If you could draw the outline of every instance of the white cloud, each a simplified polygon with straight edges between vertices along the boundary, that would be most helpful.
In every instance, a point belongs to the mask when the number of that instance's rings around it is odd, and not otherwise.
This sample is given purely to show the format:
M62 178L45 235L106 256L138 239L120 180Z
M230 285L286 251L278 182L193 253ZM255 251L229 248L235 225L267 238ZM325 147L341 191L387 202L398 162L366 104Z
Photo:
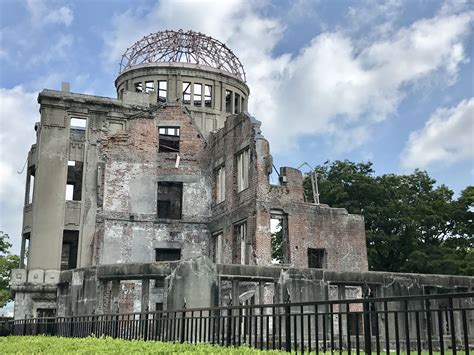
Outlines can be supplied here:
M10 235L11 240L15 241L14 246L18 247L20 237L22 221L22 210L24 198L25 172L19 174L16 172L21 171L27 157L28 150L35 140L34 123L40 120L37 101L37 93L25 91L24 87L18 86L11 89L0 88L0 202L0 230Z
M461 101L456 107L450 108L440 108L429 119L421 130L411 133L401 158L401 165L405 168L425 168L435 164L447 166L463 160L474 159L474 98Z
M70 26L74 18L72 9L68 6L63 5L61 6L55 4L50 1L42 0L27 0L27 9L31 16L32 24L37 27L42 27L46 25L57 24L61 24L65 26Z
M428 79L436 73L442 73L450 80L446 85L456 80L460 64L466 62L464 39L470 28L473 13L439 14L429 19L421 19L404 28L387 32L377 40L373 38L362 46L345 31L325 32L316 36L296 55L287 54L276 56L272 53L286 29L280 20L263 15L261 10L262 2L252 6L247 2L235 0L231 2L213 2L194 3L193 7L186 2L161 2L150 9L130 10L113 18L113 28L105 35L106 45L105 57L108 64L118 62L122 53L134 42L149 33L164 29L191 29L208 34L224 42L238 55L245 67L249 86L251 90L250 109L263 123L263 132L271 140L273 152L291 149L299 136L306 134L315 135L320 134L330 139L335 150L346 150L355 148L370 139L370 131L375 124L386 119L395 113L401 100L418 81ZM387 6L394 14L398 11L399 1L391 1Z

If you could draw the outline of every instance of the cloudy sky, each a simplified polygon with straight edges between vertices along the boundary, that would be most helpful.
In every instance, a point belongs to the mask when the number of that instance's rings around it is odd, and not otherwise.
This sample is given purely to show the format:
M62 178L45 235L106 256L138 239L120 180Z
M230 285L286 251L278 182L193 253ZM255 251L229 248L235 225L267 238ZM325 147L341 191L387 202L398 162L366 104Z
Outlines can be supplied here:
M121 55L129 46L146 34L165 29L196 30L212 36L227 44L243 62L251 92L249 111L262 121L263 134L270 140L276 166L298 166L305 161L314 166L330 159L349 159L355 161L373 161L376 173L408 173L417 168L427 170L429 174L458 193L474 181L474 99L473 78L474 42L473 37L474 3L470 1L407 0L369 1L323 0L263 1L154 1L86 0L78 1L0 0L0 229L13 237L15 253L19 251L25 172L21 173L30 146L34 141L34 123L39 120L37 94L44 88L59 89L62 81L70 82L73 92L115 97L114 83Z

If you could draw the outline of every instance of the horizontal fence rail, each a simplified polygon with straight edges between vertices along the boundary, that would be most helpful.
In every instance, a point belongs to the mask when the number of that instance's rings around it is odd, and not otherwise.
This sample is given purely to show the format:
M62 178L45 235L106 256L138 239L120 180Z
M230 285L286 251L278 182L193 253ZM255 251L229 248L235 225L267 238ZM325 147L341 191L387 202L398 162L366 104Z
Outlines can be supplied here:
M455 354L459 352L467 354L474 346L474 292L453 294L382 298L373 298L296 303L272 304L186 309L141 313L39 318L0 322L0 335L31 335L46 334L65 337L110 336L114 338L152 340L197 343L208 343L230 346L245 345L259 349L276 349L299 352L313 352L340 351L360 353L405 353L426 351Z

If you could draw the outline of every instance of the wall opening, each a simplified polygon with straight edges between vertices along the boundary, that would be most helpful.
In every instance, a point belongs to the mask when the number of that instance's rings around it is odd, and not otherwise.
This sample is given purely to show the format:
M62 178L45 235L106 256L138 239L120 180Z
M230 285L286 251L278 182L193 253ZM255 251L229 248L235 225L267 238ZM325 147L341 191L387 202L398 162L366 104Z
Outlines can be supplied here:
M167 81L158 81L158 102L161 103L166 103L167 101Z
M216 200L216 204L218 204L224 201L225 199L225 166L221 166L216 170L215 175L215 188L216 196L215 194Z
M61 270L73 269L77 267L78 243L79 235L79 231L63 230L63 238L61 260Z
M181 249L177 248L158 248L156 249L155 250L155 261L159 262L160 261L177 261L181 259Z
M159 127L159 152L179 152L180 132L180 127Z
M223 262L222 258L223 256L223 251L222 242L223 236L222 231L218 233L213 235L212 244L211 257L211 261L212 259L214 263L218 264Z
M163 302L157 302L159 303L155 303L155 310L156 312L160 312L163 311Z
M327 258L326 251L325 249L315 248L308 248L307 252L308 256L308 267L310 268L314 268L323 269L327 268Z
M212 106L212 86L208 85L205 85L205 97L204 95L205 103L205 107L207 107L211 108Z
M202 84L196 83L194 85L194 106L202 106Z
M142 93L143 91L143 86L141 82L137 83L134 84L135 92Z
M240 256L234 257L234 263L247 264L249 263L249 257L247 241L247 221L235 225L234 229L235 241L235 246L234 251L240 251Z
M82 197L82 190L83 168L83 163L78 161L68 161L67 185L66 186L66 200L73 201L80 201Z
M155 90L154 86L154 82L152 81L146 81L145 84L145 92L147 93L154 92Z
M183 96L183 104L185 104L189 105L191 102L191 83L189 82L183 82L182 86Z
M23 234L21 251L20 260L20 268L27 268L28 264L28 258L30 242L30 233L25 233Z
M33 203L34 192L35 174L35 166L31 166L28 170L28 174L26 192L26 204L30 204Z
M231 113L231 106L232 92L228 90L226 90L225 95L225 108L227 113Z
M236 168L237 174L237 191L240 192L248 188L249 184L249 162L250 154L249 149L245 149L245 150L238 154L236 158L237 170Z
M70 120L70 139L74 141L83 141L85 140L85 136L87 125L87 120L84 118L72 117Z
M234 113L236 114L241 112L240 105L240 95L236 93L234 93Z
M181 219L182 213L182 196L183 182L158 182L158 204L157 208L158 212L158 218L175 219Z
M288 223L288 219L287 215L284 211L276 209L277 210L271 210L270 228L271 234L271 247L272 263L276 264L280 264L282 263L286 264L290 263L289 250Z

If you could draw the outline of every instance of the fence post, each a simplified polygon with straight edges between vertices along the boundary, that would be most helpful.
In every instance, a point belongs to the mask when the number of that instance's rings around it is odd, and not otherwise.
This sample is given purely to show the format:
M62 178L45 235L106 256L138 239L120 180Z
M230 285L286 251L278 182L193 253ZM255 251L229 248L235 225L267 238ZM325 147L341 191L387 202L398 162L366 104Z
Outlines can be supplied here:
M370 308L370 304L367 299L366 300L363 304L364 324L364 331L365 349L365 353L367 354L371 354L371 325Z
M180 338L180 342L183 343L185 338L185 326L186 308L186 302L185 300L183 307L183 311L181 312L182 314L181 321Z
M232 323L232 309L228 308L230 309L227 309L227 330L226 343L228 347L231 343L231 339ZM232 305L232 299L230 299L228 303L228 307Z
M290 297L288 294L288 297L285 302L286 306L284 307L285 311L285 338L286 336L285 351L287 352L291 352L291 314L290 301Z

